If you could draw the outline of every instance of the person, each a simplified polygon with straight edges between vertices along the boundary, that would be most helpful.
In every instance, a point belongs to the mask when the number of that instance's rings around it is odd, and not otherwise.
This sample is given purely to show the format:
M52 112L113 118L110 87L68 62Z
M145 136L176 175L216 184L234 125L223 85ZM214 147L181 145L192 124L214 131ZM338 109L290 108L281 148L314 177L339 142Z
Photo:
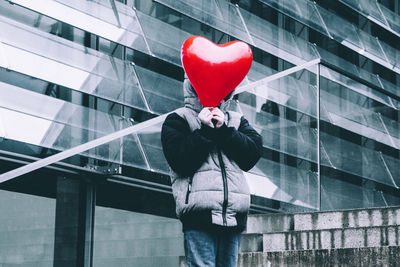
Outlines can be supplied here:
M185 75L184 86L184 107L168 115L162 125L161 138L164 155L171 168L171 180L173 193L176 205L176 214L183 224L185 257L188 266L236 266L241 238L241 233L245 230L250 203L250 193L243 171L249 171L260 158L262 143L261 137L241 114L227 110L228 99L232 94L225 98L218 107L203 107L200 102L194 89Z

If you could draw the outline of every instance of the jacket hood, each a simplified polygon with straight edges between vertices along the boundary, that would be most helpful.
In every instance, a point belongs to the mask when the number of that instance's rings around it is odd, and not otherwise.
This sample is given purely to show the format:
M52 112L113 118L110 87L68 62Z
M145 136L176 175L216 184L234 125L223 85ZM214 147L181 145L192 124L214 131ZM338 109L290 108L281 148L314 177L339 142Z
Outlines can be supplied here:
M184 85L183 83L184 102L185 106L185 107L189 108L199 113L204 107L200 102L196 92L193 87L185 73ZM234 94L234 90L218 105L219 109L225 113L227 110L229 102Z

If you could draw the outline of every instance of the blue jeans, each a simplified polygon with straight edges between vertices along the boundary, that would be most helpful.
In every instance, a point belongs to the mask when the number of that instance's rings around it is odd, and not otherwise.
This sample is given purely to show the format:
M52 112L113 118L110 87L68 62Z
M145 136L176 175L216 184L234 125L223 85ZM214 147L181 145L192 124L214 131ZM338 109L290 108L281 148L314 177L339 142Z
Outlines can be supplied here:
M189 267L236 267L241 239L241 233L237 231L210 231L186 230L184 233L184 245L186 260Z

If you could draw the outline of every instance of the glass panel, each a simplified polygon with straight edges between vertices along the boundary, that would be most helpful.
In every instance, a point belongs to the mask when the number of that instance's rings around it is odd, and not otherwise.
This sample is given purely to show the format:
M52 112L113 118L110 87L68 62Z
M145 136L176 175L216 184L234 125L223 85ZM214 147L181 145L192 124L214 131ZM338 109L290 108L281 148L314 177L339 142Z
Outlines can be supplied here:
M360 5L367 14L385 24L386 24L385 20L382 16L381 12L379 11L378 4L379 4L377 1L373 0L363 0L358 2L360 2Z
M170 169L168 164L165 158L162 150L161 139L161 130L162 122L160 123L149 127L142 131L138 132L140 142L143 148L146 157L150 166L150 169L167 174L169 174Z
M398 187L397 171L392 171L395 165L400 163L398 159L387 155L397 155L399 139L397 134L399 125L397 108L393 105L393 99L383 94L325 67L321 66L321 75L329 78L330 80L321 77L321 106L325 108L329 116L331 123L321 124L320 138L321 142L321 164L332 168L321 168L322 184L322 209L358 208L389 205L386 199L388 192L375 189L376 182L393 187ZM396 203L396 197L388 196L392 203ZM380 146L381 142L387 146ZM325 120L323 114L321 119ZM377 141L375 144L371 140ZM378 151L382 149L384 153Z
M330 34L335 40L339 40L342 44L345 40L348 42L359 49L363 49L363 45L360 40L357 32L355 27L350 23L338 16L315 4L315 6L323 19Z
M379 77L379 82L383 85L383 89L384 89L391 93L400 97L400 93L396 85L384 79L380 78ZM399 103L400 102L396 100L396 107L400 107ZM392 99L392 103L394 100L395 99Z
M67 1L63 0L55 0L55 1L63 4L73 8L82 12L90 16L92 16L92 14L96 14L96 18L100 19L107 22L115 25L118 26L118 22L117 19L114 14L110 4L104 1L102 3L104 6L99 5L99 1L91 1L69 0Z
M390 156L382 153L382 157L384 161L384 162L391 174L391 175L393 178L396 185L400 186L400 155L397 156L397 158L393 157Z
M343 177L342 179L338 179L338 177L323 175L321 178L322 210L331 210L344 209L357 208L380 207L389 206L385 198L387 196L391 197L391 205L398 205L400 202L400 198L382 192L375 189L371 189L371 183L366 182L362 184L356 182L352 182L350 177Z
M0 107L20 113L29 114L29 115L55 122L69 125L74 127L93 131L106 134L112 132L114 128L111 121L118 121L118 118L111 115L60 100L55 98L40 94L7 84L0 82Z
M379 7L384 15L390 27L397 33L399 33L400 31L400 16L384 6L378 3Z
M361 54L365 52L369 53L368 57L372 57L373 60L377 60L382 64L386 64L388 63L376 39L369 34L358 29L352 24L333 13L307 0L293 1L279 1L263 0L262 2L299 21L307 26L333 38L339 42Z
M329 75L331 80L321 79L321 103L327 110L329 118L337 125L371 139L376 140L390 146L393 146L393 137L398 138L386 130L389 128L395 132L396 130L397 121L386 118L388 126L383 125L383 121L379 113L385 110L385 112L396 112L389 97L373 90L355 81L325 67L321 67L321 73L327 73L324 75ZM378 99L381 103L377 103L371 99ZM380 104L384 102L387 106ZM380 95L383 99L379 99ZM360 91L363 95L359 94ZM370 96L370 98L365 97Z
M363 0L359 1L349 0L338 0L341 2L355 10L359 12L361 12L369 19L373 20L375 19L386 26L387 26L385 19L382 16L377 5L379 3L375 0Z
M306 118L302 118L303 122L294 122L286 119L280 115L282 109L279 105L272 101L264 98L248 95L250 96L240 96L239 99L240 103L239 104L241 110L250 123L263 137L263 145L268 148L273 149L300 158L310 160L316 162L317 160L316 153L312 153L316 150L316 143ZM251 98L262 104L261 108L257 109L245 103Z
M203 23L237 38L246 42L251 43L244 27L241 21L240 15L237 13L237 9L235 7L224 1L218 1L219 5L216 4L215 0L190 0L186 1L178 0L155 0L158 2L187 16L195 19Z
M79 106L36 93L28 91L18 88L14 88L9 85L0 90L3 95L0 99L0 131L5 138L52 149L63 151L113 132L123 129L132 125L129 121L104 113ZM116 163L122 163L139 168L148 169L148 166L137 142L132 136L128 136L121 140L115 140L107 144L82 153L84 155L103 160ZM158 170L162 168L166 169L164 173L169 171L162 163L157 163L154 169ZM159 142L152 141L152 147L155 143L160 147ZM156 130L160 132L161 123ZM157 154L163 154L158 151ZM16 95L20 97L12 97Z
M345 4L353 9L363 11L361 12L366 12L362 6L360 2L361 1L356 1L358 2L351 0L338 0L341 2Z
M299 1L279 1L263 0L262 2L270 6L312 28L326 35L330 35L336 40L351 48L359 53L362 51L366 51L370 53L381 60L387 61L386 60L375 38L368 34L357 29L350 23L345 20L310 1L303 0ZM327 29L330 33L326 32ZM339 28L338 25L342 25Z
M0 24L3 28L2 34L9 35L2 41L4 42L3 49L8 60L10 66L3 66L16 71L80 91L109 99L113 101L121 102L141 109L145 109L144 103L138 89L138 83L130 65L120 60L106 56L68 41L63 40L63 43L56 41L57 37L43 33L34 34L35 29L20 25L24 30L19 27L6 23L3 24L0 16ZM19 38L11 38L11 35L19 36ZM68 45L73 43L72 47ZM62 73L65 75L58 75Z
M284 30L279 28L272 24L251 13L241 9L240 11L242 15L246 25L252 37L256 47L259 47L265 51L274 54L278 56L283 52L283 50L290 54L298 57L299 58L303 58L302 52L300 51L294 38L292 34ZM313 51L305 51L312 55L314 55Z
M130 166L161 173L168 175L170 171L169 166L164 157L161 144L161 128L163 121L150 126L135 133L99 146L83 153L83 155L87 155L91 157L100 158L107 161L119 164Z
M59 84L114 101L142 109L146 109L139 90L139 85L131 65L124 62L118 59L108 57L88 48L84 48L71 42L63 40L63 44L57 40L61 38L50 35L45 36L32 34L28 28L24 31L11 25L6 24L10 31L17 31L22 39L17 42L13 39L13 45L18 45L25 49L51 57L58 62L54 63L66 73L69 70L71 76L75 75L74 79L60 80L59 75L51 75L52 79ZM155 104L154 87L156 81L160 84L176 85L178 82L153 72L142 69L139 74L146 73L143 77L142 85L150 98L149 103L153 110L157 113L163 113L172 110L181 105L181 100L173 95L175 101L168 101L168 105L163 106ZM21 51L10 48L7 45L6 50L9 60L13 59L12 64L17 70L20 64L16 59L20 58L24 63L23 69L25 73L38 76L41 78L46 79L49 75L45 73L34 73L35 69L30 68L26 64L26 57L22 60L23 56ZM43 47L52 47L51 53L42 51L45 48L40 48L36 51L36 45L28 45L23 40L24 34L28 34L25 38L37 37L38 42L43 43ZM44 58L39 58L35 55L35 64L49 64ZM167 92L164 90L157 93L161 99L171 95L171 91ZM75 70L62 66L59 62L74 66L85 71ZM88 65L91 60L96 67ZM151 83L148 80L150 76L153 79ZM66 57L59 57L64 54L70 56ZM87 73L93 71L92 75ZM59 51L64 51L64 53L59 53ZM72 47L68 46L70 43Z
M270 53L278 56L294 64L298 65L305 62L319 57L314 48L313 45L298 37L264 20L243 10L243 13L247 14L245 21L249 28L250 33L253 37L255 44L262 49ZM268 45L273 45L277 50L276 52L273 48L268 48ZM265 32L267 28L272 28L267 31L271 34L266 34ZM287 55L283 52L289 53Z
M260 160L247 176L252 194L263 197L289 203L308 208L317 208L317 176L313 162L317 162L317 151L315 129L315 119L311 116L316 116L316 110L315 106L316 100L315 73L303 70L264 84L260 84L246 92L239 94L238 102L232 104L231 109L241 112L253 127L262 135L264 148L267 148L267 157ZM311 69L315 70L315 65Z
M385 131L387 130L388 134L395 140L395 144L397 144L397 147L400 148L400 124L399 120L389 119L388 117L384 116L380 113L378 113L378 119L380 120L384 127ZM383 112L381 113L391 111L386 108L379 111Z
M56 201L53 199L8 191L0 190L0 263L1 266L27 266L48 267L53 266L54 259L55 219L55 215Z
M371 35L359 29L357 29L358 34L360 39L361 39L363 45L363 49L370 54L366 54L365 56L387 67L390 63L385 56L377 39ZM360 54L363 54L364 51L359 51ZM378 41L382 44L384 42Z
M327 155L328 153L329 158L335 169L341 170L349 173L369 179L392 186L394 186L389 174L377 151L372 150L361 146L355 143L358 141L356 136L352 137L347 137L350 141L344 140L345 136L340 135L336 136L321 131L321 142L325 148ZM327 165L330 163L322 161L322 164Z
M260 80L264 78L277 72L277 71L269 67L257 62L253 60L249 73L247 74L247 78L251 81L255 81Z
M324 22L321 19L316 9L314 4L310 1L283 1L265 0L261 0L261 2L276 9L285 14L307 25L311 25L312 28L326 35L328 35L324 26Z
M312 117L316 117L316 93L315 82L316 84L315 74L306 70L302 70L293 74L285 76L281 78L265 84L258 84L253 87L246 93L241 96L240 101L247 104L252 100L253 95L255 95L261 99L267 99L276 103ZM329 116L326 113L324 108L321 109L322 115L325 119L329 120Z
M396 95L400 95L395 84L391 83L384 79L379 78L378 76L373 74L369 72L364 69L360 68L341 58L327 51L320 48L321 47L316 47L316 48L323 59L332 64L347 72L358 76L364 80L373 84ZM367 90L361 90L357 89L359 93L363 94L371 98L383 103L393 102L393 99L387 99L390 98L386 95L377 91L369 89ZM338 79L332 70L323 68L321 70L321 75L325 77L334 81L338 81ZM349 83L348 87L354 89L356 88L352 88ZM364 86L362 87L355 87L358 88L367 88ZM348 81L348 78L343 79Z
M139 267L148 266L159 266L172 267L179 266L179 256L184 255L182 225L178 220L169 218L104 207L96 206L95 213L94 243L93 258L94 266L99 267L135 266Z
M317 194L318 190L317 173L304 169L300 165L298 168L287 165L283 162L278 162L271 160L262 158L251 171L247 175L247 180L252 194L263 197L293 204L299 206L310 208L317 209Z
M166 23L137 11L137 15L141 24L146 38L149 44L151 52L160 58L177 65L181 65L180 55L180 51L181 47L185 40L191 36L189 33L180 30Z
M146 98L151 110L156 113L160 114L168 112L183 106L184 100L182 86L182 82L175 80L159 74L140 67L135 65L135 68Z
M65 1L61 0L48 2L47 6L36 1L22 0L15 0L14 2L27 8L68 24L78 28L95 34L104 38L124 45L146 53L149 52L143 38L137 18L134 14L133 10L128 14L124 13L119 15L119 21L122 27L119 27L116 19L110 6L100 5L94 1ZM14 9L12 13L18 9L3 1L0 10L5 10ZM37 22L42 20L38 20L24 19L33 23L29 25L37 27ZM57 29L57 24L54 22L53 29ZM38 16L38 14L31 12L31 16ZM3 12L8 16L7 12Z
M390 64L398 69L400 68L399 64L400 56L400 52L396 49L393 47L382 41L379 41L384 51L385 52ZM396 94L398 95L399 93L397 92Z

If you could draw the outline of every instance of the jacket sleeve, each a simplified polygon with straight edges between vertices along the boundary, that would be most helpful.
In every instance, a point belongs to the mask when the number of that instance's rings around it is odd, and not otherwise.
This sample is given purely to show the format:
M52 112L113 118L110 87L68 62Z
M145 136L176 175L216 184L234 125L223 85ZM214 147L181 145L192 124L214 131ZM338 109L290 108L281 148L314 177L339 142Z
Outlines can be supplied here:
M182 176L191 176L206 160L214 144L214 142L204 137L201 133L201 129L191 132L189 125L185 120L175 113L168 115L162 126L161 139L164 155L172 170Z
M218 142L225 153L230 159L236 162L241 169L245 171L249 171L256 164L259 159L261 155L262 145L262 138L250 125L246 119L242 116L240 125L237 131L234 127L228 127L224 124L220 129L219 140Z

